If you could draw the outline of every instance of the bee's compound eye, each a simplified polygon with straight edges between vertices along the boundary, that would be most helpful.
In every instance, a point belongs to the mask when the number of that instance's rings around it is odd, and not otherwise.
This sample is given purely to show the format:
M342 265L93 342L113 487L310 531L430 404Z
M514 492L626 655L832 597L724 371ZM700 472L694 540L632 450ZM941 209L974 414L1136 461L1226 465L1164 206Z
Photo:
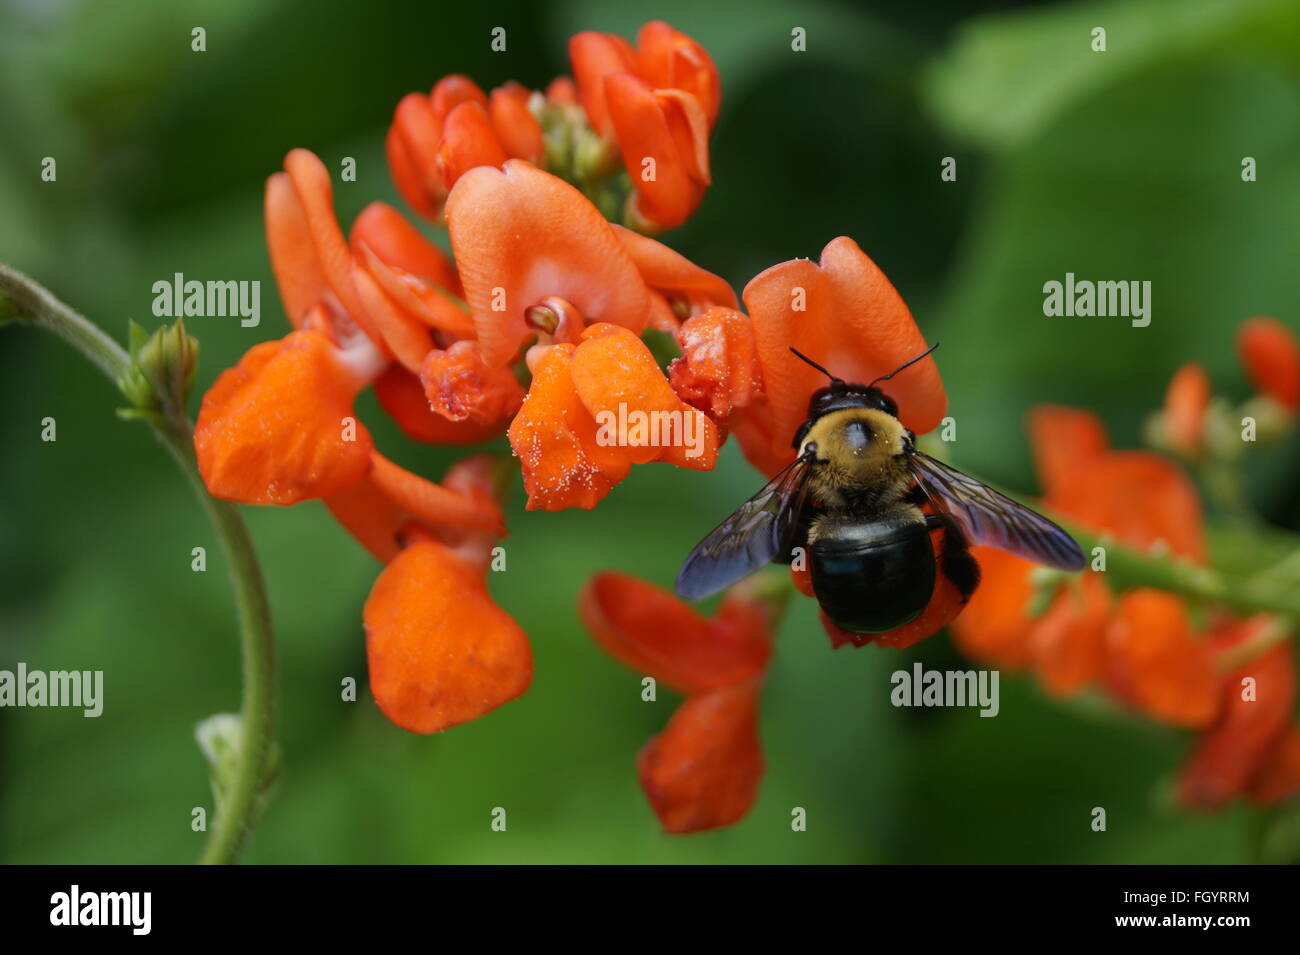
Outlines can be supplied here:
M858 454L865 450L871 445L873 438L873 433L870 427L863 421L851 421L844 427L844 438L849 448L853 453Z

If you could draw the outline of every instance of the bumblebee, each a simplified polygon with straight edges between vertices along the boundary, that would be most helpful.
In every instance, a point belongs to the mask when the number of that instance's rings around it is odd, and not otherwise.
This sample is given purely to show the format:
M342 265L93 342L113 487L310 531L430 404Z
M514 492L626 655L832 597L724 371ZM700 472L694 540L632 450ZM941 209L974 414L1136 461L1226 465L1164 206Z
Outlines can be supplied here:
M1085 557L1075 541L1059 526L980 482L917 450L914 434L899 422L896 402L876 386L933 352L936 345L867 385L844 382L793 348L792 353L827 376L831 383L812 394L807 418L794 435L795 459L700 542L684 561L675 584L679 596L694 601L719 591L766 564L805 557L816 598L828 618L842 630L862 634L887 633L917 618L930 602L940 572L955 585L965 602L978 586L980 570L969 548L974 543L989 545L1049 566L1072 572L1084 568ZM943 527L943 548L936 554L930 531Z

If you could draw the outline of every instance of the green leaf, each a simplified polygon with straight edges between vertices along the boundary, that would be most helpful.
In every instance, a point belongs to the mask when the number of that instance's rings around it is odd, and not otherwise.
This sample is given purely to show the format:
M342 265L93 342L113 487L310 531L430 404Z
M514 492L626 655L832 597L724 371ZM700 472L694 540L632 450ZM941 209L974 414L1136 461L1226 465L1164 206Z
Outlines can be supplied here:
M1042 132L1057 116L1113 86L1130 84L1140 72L1170 58L1223 60L1237 48L1255 50L1261 57L1281 52L1292 57L1300 38L1300 7L1289 0L1111 0L1105 3L1061 5L988 17L964 24L952 49L934 63L924 84L935 113L953 132L990 149L1008 150ZM1093 51L1093 29L1105 28L1106 52Z

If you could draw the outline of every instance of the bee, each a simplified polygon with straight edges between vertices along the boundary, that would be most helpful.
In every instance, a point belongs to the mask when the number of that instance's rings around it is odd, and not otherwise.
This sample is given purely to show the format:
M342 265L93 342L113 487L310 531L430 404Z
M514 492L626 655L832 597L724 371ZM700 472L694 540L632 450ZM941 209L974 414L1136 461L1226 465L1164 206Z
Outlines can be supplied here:
M827 376L831 383L811 395L807 419L794 434L795 459L700 542L684 561L675 584L678 595L692 601L715 593L770 562L791 563L799 553L805 556L816 598L827 617L842 630L860 634L885 634L917 618L929 603L941 572L967 601L979 583L980 569L969 549L972 543L989 545L1051 567L1071 571L1082 570L1086 559L1075 541L1059 526L993 489L916 449L915 435L899 421L897 403L877 386L933 352L938 343L888 374L865 385L846 382L791 347L793 354ZM943 528L943 545L936 554L930 531Z

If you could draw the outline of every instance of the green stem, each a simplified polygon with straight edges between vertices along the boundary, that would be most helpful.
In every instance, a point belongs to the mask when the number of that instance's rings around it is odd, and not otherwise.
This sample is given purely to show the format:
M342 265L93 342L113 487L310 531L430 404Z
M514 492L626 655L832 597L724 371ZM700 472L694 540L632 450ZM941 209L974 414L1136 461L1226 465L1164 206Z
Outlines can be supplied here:
M1231 579L1218 571L1183 560L1143 553L1113 540L1064 521L1058 521L1075 538L1087 554L1095 547L1105 548L1106 572L1121 577L1127 586L1154 588L1198 600L1221 604L1244 613L1272 612L1300 619L1300 588L1274 585L1266 579Z
M267 597L261 571L246 527L235 505L211 497L201 479L194 450L192 427L184 408L164 403L164 414L146 416L159 440L171 453L192 484L218 536L229 566L239 623L243 673L242 734L235 770L199 861L203 863L234 863L255 819L270 764L275 712L275 652ZM132 357L107 334L24 274L0 263L0 318L20 321L50 331L73 346L117 384L125 380L132 368Z

